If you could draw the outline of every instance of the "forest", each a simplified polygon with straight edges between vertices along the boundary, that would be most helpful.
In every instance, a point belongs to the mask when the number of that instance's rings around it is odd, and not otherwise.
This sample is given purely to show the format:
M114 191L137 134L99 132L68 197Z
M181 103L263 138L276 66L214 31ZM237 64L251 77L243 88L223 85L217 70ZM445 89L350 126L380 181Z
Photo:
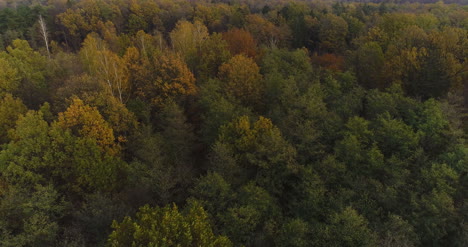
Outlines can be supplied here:
M387 247L434 246L468 246L468 47L468 5L462 1L388 1L368 2L305 0L199 0L1 0L0 5L0 247L75 247L96 246L119 247L156 246L231 247L380 246Z

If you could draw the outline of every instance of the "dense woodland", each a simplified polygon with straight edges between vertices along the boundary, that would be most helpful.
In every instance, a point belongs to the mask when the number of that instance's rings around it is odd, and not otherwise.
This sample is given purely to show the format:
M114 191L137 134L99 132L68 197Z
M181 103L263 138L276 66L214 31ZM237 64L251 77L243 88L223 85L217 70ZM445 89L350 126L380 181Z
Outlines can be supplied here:
M0 246L69 246L73 247L90 246L297 246L468 246L468 125L466 115L468 88L468 7L456 4L374 3L311 1L51 0L47 1L1 1L0 9Z

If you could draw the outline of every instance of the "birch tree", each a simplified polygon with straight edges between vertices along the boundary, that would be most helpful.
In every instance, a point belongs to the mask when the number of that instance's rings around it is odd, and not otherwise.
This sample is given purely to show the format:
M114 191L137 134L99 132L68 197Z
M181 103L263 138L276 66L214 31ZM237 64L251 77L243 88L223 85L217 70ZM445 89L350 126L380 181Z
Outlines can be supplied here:
M49 60L50 58L50 54L48 38L48 32L46 24L42 16L43 15L39 15L39 18L40 32L46 46L47 53L48 55Z
M90 73L98 78L98 80L105 84L110 94L118 99L121 103L125 103L126 99L125 95L129 89L128 76L128 70L123 60L119 56L108 49L106 43L100 39L89 35L84 42L81 51L82 60L87 67Z

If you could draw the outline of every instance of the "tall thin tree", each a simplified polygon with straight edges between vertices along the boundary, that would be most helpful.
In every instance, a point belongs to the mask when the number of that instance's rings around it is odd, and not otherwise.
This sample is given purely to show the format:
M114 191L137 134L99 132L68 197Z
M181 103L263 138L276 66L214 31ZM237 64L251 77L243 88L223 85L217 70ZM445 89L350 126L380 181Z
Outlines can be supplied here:
M39 15L39 23L41 31L41 34L44 40L46 47L49 59L50 59L50 53L48 39L48 33L46 24L43 18L42 19L42 15Z

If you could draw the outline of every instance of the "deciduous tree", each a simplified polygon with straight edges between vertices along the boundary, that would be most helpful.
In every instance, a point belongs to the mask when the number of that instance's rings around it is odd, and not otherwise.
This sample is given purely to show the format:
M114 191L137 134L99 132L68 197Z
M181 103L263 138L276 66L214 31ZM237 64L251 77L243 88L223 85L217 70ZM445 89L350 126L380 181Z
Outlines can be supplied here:
M196 21L193 23L186 21L179 21L176 25L176 27L171 31L170 36L173 49L183 57L191 69L195 66L196 57L199 51L204 40L208 38L209 34L207 28L200 21Z
M20 99L15 98L10 94L6 94L0 101L0 116L2 116L0 119L0 143L7 143L9 140L8 135L8 131L13 128L14 128L17 120L22 114L26 113L27 109Z
M320 20L319 32L320 46L321 51L335 52L339 52L337 53L343 52L346 48L346 38L348 31L348 25L345 20L341 17L331 14L325 14Z
M235 55L242 54L251 58L255 58L257 51L256 42L251 34L247 31L242 29L235 28L223 33L223 39L227 41L231 54Z
M220 67L219 77L226 83L226 93L232 97L240 100L243 104L254 107L259 106L263 89L263 82L257 64L251 59L242 55L236 55Z
M80 52L83 61L86 66L87 70L106 86L106 92L119 99L121 103L127 102L129 90L128 75L128 71L123 59L118 56L107 48L107 44L99 38L92 35L89 35L83 43L83 47Z
M169 53L159 57L155 57L152 62L146 69L154 69L146 80L138 93L145 98L152 104L155 106L160 106L167 100L173 100L177 102L183 102L186 98L188 96L196 94L197 90L194 76L181 57L175 54Z
M82 100L75 97L70 105L65 112L59 114L57 125L62 128L71 130L75 135L92 139L100 146L102 150L112 155L115 155L119 153L120 147L114 142L116 141L112 129L102 116L97 109L84 104Z
M230 240L223 236L217 236L213 233L206 213L201 206L194 204L183 213L180 212L175 204L171 206L169 205L163 208L152 208L147 205L141 208L134 219L127 217L120 223L114 222L113 225L114 230L109 237L108 246L116 247L121 246L147 246L151 245L160 246L168 246L172 245L189 246L224 247L232 246Z

